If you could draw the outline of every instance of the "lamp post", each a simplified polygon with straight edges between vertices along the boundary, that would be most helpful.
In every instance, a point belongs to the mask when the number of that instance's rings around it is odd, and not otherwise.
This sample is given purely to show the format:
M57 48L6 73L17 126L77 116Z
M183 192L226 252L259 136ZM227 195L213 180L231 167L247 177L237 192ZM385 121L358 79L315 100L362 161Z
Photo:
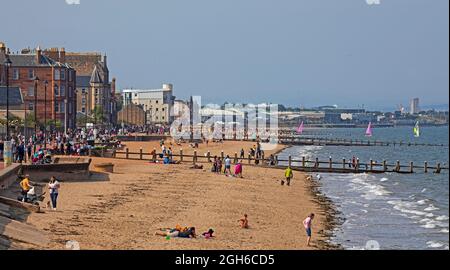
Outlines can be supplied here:
M44 82L44 89L45 87L44 94L44 141L45 139L44 145L44 149L47 149L47 90L48 82L46 79Z
M34 122L35 136L37 136L37 103L37 90L39 79L36 75L34 78L34 111Z
M11 60L7 57L4 62L5 69L6 73L6 140L8 141L10 137L9 128L9 70L12 64Z
M54 88L53 91L53 107L54 115L53 113L54 117L54 129L56 133L57 120L56 117L56 109L55 111L56 105L55 107L56 103L56 93L55 89L57 89L59 87L58 84L55 83L53 87Z
M68 102L67 98L65 99L64 100L64 117L65 115L64 120L64 134L67 134L67 110L68 110L67 106Z
M84 99L81 100L84 100L85 116L85 124L86 134L88 130L87 124L88 120L88 106L89 106L87 98L87 93L85 90L84 94L82 91L82 95L84 96Z

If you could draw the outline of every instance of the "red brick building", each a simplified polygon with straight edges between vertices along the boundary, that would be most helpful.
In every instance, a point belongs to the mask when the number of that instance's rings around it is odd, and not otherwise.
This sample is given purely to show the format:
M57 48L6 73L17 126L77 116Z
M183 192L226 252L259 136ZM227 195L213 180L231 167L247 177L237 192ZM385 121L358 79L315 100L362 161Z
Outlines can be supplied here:
M39 123L44 123L46 113L47 122L51 125L55 123L60 125L60 128L75 128L76 122L76 71L65 62L65 49L58 50L54 48L49 50L42 50L38 48L34 50L26 49L16 54L11 54L4 43L0 43L0 85L6 85L6 74L3 64L6 58L10 59L12 64L9 70L9 85L13 87L19 87L23 95L25 110L33 116L35 108L37 111L37 119ZM35 91L35 77L39 78ZM47 87L44 85L47 81Z

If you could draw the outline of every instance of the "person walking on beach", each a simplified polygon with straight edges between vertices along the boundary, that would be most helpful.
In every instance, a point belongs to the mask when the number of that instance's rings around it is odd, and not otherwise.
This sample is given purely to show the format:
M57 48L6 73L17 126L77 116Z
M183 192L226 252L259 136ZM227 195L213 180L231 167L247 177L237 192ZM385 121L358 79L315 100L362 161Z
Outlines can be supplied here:
M238 161L238 162L235 167L235 172L234 176L237 177L243 178L242 171L242 161Z
M314 218L314 213L311 213L303 222L303 224L305 228L307 236L307 244L308 248L310 246L310 242L312 235L312 222Z
M218 157L217 159L216 172L217 174L221 174L222 172L222 158Z
M285 170L285 174L286 182L287 186L290 186L291 179L293 178L293 172L290 166Z
M52 176L48 185L52 207L52 210L56 211L57 207L57 200L59 192L60 184L56 179L56 178Z
M216 173L217 171L217 156L214 156L213 161L213 165L211 171L212 172Z
M228 154L225 159L225 169L224 173L227 175L225 176L232 175L231 168L231 160Z
M240 158L243 159L245 158L245 150L242 148L240 152Z

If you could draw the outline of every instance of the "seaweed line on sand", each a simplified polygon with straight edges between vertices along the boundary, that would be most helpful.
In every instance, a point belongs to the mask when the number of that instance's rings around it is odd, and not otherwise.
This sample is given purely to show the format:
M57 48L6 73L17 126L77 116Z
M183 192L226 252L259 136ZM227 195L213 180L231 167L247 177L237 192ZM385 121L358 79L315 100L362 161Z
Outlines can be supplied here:
M307 182L308 189L311 195L314 199L312 200L318 205L321 210L325 215L325 219L324 230L318 233L326 238L326 240L318 240L319 243L318 246L320 250L342 250L343 248L340 244L332 243L330 240L333 235L333 231L339 226L343 224L343 220L340 217L341 213L337 209L334 203L320 191L321 183L317 180L311 175L307 178L312 180Z

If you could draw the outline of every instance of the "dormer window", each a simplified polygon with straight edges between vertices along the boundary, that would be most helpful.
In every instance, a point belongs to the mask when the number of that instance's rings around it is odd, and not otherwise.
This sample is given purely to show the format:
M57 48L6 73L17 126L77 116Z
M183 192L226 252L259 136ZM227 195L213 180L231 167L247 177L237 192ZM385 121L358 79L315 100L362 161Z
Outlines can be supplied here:
M60 80L61 76L60 75L60 70L59 69L55 69L54 72L54 80Z

